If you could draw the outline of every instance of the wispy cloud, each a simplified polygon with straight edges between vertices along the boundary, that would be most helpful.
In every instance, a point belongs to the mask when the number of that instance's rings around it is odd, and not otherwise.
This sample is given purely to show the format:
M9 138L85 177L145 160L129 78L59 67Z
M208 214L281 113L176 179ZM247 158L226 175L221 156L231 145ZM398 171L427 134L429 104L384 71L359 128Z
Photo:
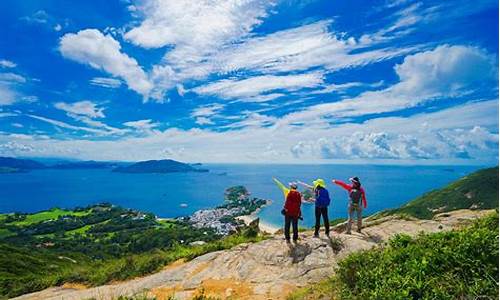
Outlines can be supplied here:
M381 113L394 111L417 106L425 102L445 97L453 97L466 93L482 84L496 79L498 75L498 70L493 58L487 53L480 49L466 46L452 46L444 45L431 50L408 56L404 59L403 63L395 66L395 70L400 80L399 82L383 90L365 92L354 98L350 98L337 102L314 105L301 112L291 114L283 121L290 122L317 120L324 118L339 118Z
M13 62L8 60L3 59L1 60L0 61L0 67L5 68L13 68L17 66L17 64Z
M80 101L72 103L58 102L54 104L55 107L68 113L85 116L92 118L101 118L105 117L104 112L103 114L104 108L100 107L95 103L87 100L83 100L85 101Z
M216 131L195 129L183 130L172 128L142 137L126 137L112 141L76 139L70 140L24 140L0 135L0 152L7 147L12 154L12 149L23 148L36 149L38 155L51 155L64 153L81 158L138 160L161 156L168 152L172 158L197 161L242 162L271 161L278 162L298 160L303 161L313 161L363 159L388 159L394 161L413 161L421 159L450 162L481 162L490 161L498 156L498 101L494 99L489 101L473 102L431 113L423 113L407 117L389 117L377 118L358 124L343 124L330 128L315 125L298 127L274 125L278 123L266 116L250 115L244 126L236 130ZM55 125L76 130L83 129L43 118L39 119ZM176 151L167 145L175 145Z
M306 88L311 88L319 86L323 81L323 75L320 73L304 73L306 74L280 76L270 75L256 76L241 80L227 79L212 83L205 86L194 88L193 91L199 94L206 95L215 95L221 98L229 99L240 98L247 98L257 96L261 94L278 90L294 91Z
M120 87L122 83L120 80L113 78L100 77L96 77L89 80L90 84L97 86L108 88L114 88L112 89L118 88Z

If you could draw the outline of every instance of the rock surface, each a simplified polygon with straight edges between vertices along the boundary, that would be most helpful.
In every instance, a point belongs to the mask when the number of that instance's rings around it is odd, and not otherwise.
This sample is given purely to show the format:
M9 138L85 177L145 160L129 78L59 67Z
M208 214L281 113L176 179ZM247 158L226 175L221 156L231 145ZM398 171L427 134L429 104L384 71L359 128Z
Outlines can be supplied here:
M255 244L243 244L228 250L206 254L188 262L176 262L166 267L158 273L124 282L86 289L76 286L67 286L51 288L38 292L22 296L15 299L115 299L121 295L145 294L163 299L173 296L177 299L188 299L204 290L205 295L218 297L222 299L228 298L237 299L285 299L288 293L296 289L326 278L334 274L334 267L340 259L352 252L370 248L379 245L395 234L402 233L413 235L423 232L435 232L452 229L460 224L487 214L490 211L468 210L460 210L438 215L432 220L416 220L387 217L369 222L363 232L350 235L342 233L334 233L331 238L326 237L314 238L311 232L301 233L298 244L287 244L282 237L276 235L269 239Z

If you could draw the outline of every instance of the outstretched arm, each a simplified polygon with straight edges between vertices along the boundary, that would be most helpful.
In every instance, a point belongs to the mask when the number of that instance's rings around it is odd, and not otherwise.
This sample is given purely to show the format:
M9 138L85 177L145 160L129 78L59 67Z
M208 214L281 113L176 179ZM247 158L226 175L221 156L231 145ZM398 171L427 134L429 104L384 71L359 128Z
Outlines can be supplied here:
M332 180L333 183L338 185L348 191L350 191L352 188L352 186L342 181L338 180L333 179L335 180Z
M305 187L310 189L314 189L314 187L301 181L297 181L297 183Z
M285 187L285 185L280 182L280 181L275 178L273 178L273 180L276 184L282 191L285 197L288 195L289 191L289 189Z

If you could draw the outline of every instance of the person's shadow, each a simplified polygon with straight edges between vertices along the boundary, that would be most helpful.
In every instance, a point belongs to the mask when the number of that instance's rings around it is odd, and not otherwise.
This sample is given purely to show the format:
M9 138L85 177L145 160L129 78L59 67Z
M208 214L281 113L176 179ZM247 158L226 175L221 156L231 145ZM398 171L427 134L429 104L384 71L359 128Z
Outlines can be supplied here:
M338 237L333 236L329 235L331 236L327 236L327 239L323 239L330 247L331 248L333 253L336 254L341 251L344 246L343 241Z
M292 243L287 243L289 250L290 257L292 258L292 263L294 264L303 261L308 255L312 253L312 249L310 245L308 244L302 244L298 242L294 242Z

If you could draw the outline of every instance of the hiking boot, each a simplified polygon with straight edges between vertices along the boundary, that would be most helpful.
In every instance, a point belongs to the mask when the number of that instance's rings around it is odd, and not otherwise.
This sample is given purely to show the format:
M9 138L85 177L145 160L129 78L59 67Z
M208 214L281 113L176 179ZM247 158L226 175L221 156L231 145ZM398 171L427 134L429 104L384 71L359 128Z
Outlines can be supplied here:
M317 233L315 233L313 237L315 238L319 238L319 234Z
M290 241L290 239L286 239L286 243L288 244L292 243Z
M351 231L347 231L346 234L351 235Z
M361 233L361 229L357 229L357 232L360 233Z

